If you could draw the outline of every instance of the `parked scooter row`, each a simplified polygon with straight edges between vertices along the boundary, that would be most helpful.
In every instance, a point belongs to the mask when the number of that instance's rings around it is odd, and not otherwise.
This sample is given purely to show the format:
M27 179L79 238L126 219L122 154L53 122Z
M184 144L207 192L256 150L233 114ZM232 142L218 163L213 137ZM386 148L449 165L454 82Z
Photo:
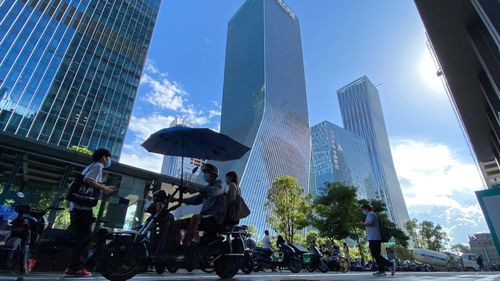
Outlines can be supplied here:
M44 210L31 209L28 205L19 204L14 208L17 215L7 226L7 236L6 241L0 249L1 251L0 259L4 269L11 270L26 274L30 272L36 264L35 254L44 232L47 227L47 222L44 217L48 210L62 210L62 208L54 207L50 207ZM24 194L20 192L16 194L20 199L24 198Z

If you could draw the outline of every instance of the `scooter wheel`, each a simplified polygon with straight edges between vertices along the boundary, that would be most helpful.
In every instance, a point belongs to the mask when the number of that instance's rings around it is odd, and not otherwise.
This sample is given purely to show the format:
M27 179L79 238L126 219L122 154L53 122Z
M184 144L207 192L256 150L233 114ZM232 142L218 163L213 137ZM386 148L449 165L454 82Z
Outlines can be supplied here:
M155 270L157 274L163 274L165 272L166 266L163 264L156 264L155 266Z
M167 269L170 273L175 273L177 272L179 268L177 267L168 266Z
M289 270L293 273L299 273L303 268L303 263L301 261L297 260L293 260L289 262L288 266Z
M320 272L324 273L328 272L329 269L327 264L325 262L321 261L318 266L318 268L320 271Z

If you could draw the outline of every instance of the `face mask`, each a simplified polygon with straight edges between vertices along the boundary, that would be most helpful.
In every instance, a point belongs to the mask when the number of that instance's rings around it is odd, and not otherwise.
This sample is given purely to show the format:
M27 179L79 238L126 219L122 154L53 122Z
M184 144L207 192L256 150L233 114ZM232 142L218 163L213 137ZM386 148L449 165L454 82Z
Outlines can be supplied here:
M107 168L108 168L112 165L112 161L111 158L108 158L105 163L104 167Z
M229 185L231 184L231 181L227 180L226 179L226 184Z
M209 174L204 174L203 177L206 182L209 183L212 181L212 176Z

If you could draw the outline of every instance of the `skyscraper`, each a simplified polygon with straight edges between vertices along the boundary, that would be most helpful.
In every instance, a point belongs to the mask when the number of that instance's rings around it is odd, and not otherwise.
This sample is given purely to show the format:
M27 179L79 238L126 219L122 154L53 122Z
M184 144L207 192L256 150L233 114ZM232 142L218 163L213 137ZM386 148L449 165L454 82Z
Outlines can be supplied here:
M329 182L333 183L338 182L357 187L358 191L357 194L359 198L371 199L376 197L373 182L372 171L369 158L367 143L365 139L327 121L324 121L311 128L312 144L312 163L314 173L310 175L315 178L315 184L310 192L315 195L322 195L325 191L325 183Z
M402 228L405 222L409 220L409 216L394 165L381 105L377 89L367 77L363 76L342 88L337 91L343 122L344 128L364 138L367 142L369 155L373 173L374 182L377 190L377 194L376 198L385 202L389 212L389 217L398 225Z
M228 26L221 123L221 132L252 148L241 160L218 164L223 173L233 169L240 176L243 195L253 213L243 223L257 226L261 231L266 225L266 211L264 205L267 199L267 191L277 177L288 175L296 177L300 185L307 191L309 182L311 147L300 31L298 18L282 0L247 0L231 19Z
M161 171L162 174L177 178L181 178L181 173L182 161L184 161L184 179L189 179L192 175L192 170L196 167L201 167L204 162L202 159L190 158L187 157L183 159L182 157L165 155L163 161ZM191 128L195 126L183 118L177 117L170 123L169 127L179 126L183 126ZM196 174L200 174L198 170ZM193 179L195 179L195 175L193 175Z
M85 145L91 148L104 147L109 148L114 156L119 157L128 125L161 0L114 1L92 0L41 0L23 1L0 1L0 130L35 139L41 142L67 147L73 145Z

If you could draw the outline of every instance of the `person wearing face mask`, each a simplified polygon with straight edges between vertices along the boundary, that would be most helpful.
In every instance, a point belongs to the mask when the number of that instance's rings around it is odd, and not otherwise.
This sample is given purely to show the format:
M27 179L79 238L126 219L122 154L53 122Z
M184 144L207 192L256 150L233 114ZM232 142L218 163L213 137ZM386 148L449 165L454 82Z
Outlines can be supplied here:
M207 185L202 188L197 188L189 187L187 192L194 193L199 193L199 194L183 200L178 199L176 200L187 205L198 205L203 204L199 215L193 215L189 221L186 234L183 240L183 245L190 246L193 239L199 230L209 233L221 228L225 220L227 207L227 197L221 180L218 179L219 172L216 166L206 163L200 168L203 174L203 178ZM178 222L178 228L182 229L186 228L185 222Z
M93 221L93 207L80 205L71 201L69 205L70 215L70 228L75 242L74 243L72 250L70 262L64 273L65 276L76 277L86 277L93 276L91 272L84 268L83 260L87 253L87 248L90 243L91 235L91 228ZM111 152L105 149L97 149L92 156L94 162L85 168L82 173L83 177L83 183L90 187L100 190L106 195L110 195L116 191L116 187L101 184L102 178L102 172L104 168L109 168L111 165Z
M384 268L389 268L391 272L391 276L395 274L395 264L391 262L385 258L381 255L381 250L382 238L379 221L379 217L377 215L369 205L364 204L361 208L366 217L364 222L360 222L357 224L365 226L367 237L369 244L369 248L372 256L375 260L378 266L379 270L372 275L380 277L386 276Z

